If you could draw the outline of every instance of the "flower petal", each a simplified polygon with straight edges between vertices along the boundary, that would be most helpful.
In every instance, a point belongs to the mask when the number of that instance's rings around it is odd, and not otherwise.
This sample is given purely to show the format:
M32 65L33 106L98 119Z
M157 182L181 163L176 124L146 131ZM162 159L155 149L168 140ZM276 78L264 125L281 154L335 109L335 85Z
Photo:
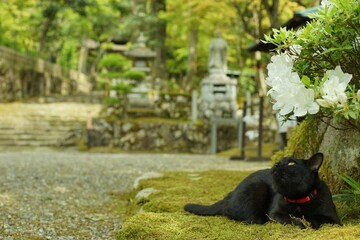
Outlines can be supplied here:
M320 106L315 102L313 102L308 108L307 110L309 114L315 114L319 112L320 108Z
M295 108L294 112L294 116L299 117L305 116L307 113L306 109L302 108Z
M284 116L292 112L294 108L292 105L288 104L284 106L283 107L280 111L280 115L283 115Z

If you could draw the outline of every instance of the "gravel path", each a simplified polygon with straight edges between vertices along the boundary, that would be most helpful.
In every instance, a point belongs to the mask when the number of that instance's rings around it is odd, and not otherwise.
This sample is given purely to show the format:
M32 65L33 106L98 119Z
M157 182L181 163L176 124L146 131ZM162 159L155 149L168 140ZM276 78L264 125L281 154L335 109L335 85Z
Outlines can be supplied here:
M83 153L72 150L63 151L48 149L40 149L42 150L0 151L0 239L57 239L61 240L76 239L115 239L114 232L120 228L121 222L118 212L109 203L114 202L114 195L131 189L135 179L145 173L152 171L177 170L197 171L211 169L243 170L248 169L254 170L268 167L268 162L257 162L249 163L238 161L230 161L226 158L208 155L132 154L115 154Z

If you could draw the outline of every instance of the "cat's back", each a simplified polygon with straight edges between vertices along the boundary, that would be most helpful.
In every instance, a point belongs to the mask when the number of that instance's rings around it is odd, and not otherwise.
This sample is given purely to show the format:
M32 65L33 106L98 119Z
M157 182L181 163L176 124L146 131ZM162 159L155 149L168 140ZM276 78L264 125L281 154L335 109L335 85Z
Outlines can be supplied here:
M248 176L242 181L240 183L237 187L238 189L241 188L243 189L244 188L254 187L263 185L264 186L270 187L272 186L272 182L271 169L262 169L264 170L259 170L253 173L252 173Z
M249 179L247 180L249 181L256 181L265 182L271 184L272 178L271 174L271 170L270 168L268 169L259 170L251 174L243 180Z
M272 201L273 196L274 192L272 188L272 184L271 169L265 169L254 172L241 181L234 191L229 194L225 199L224 215L225 215L232 219L244 221L250 223L255 223L262 224L267 221L267 215L269 206Z

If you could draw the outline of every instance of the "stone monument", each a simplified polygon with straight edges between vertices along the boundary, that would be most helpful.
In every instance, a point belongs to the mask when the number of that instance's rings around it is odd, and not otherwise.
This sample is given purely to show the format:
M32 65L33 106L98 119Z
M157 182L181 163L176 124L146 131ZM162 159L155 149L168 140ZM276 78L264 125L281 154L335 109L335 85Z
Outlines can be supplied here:
M132 66L131 71L138 71L143 72L147 75L144 80L125 79L123 82L132 85L133 87L130 93L127 94L128 100L128 105L132 107L143 107L145 108L152 107L154 103L154 97L151 93L152 84L150 75L151 71L152 63L156 55L156 53L146 46L146 40L142 32L140 34L135 44L128 49L124 54L126 56L132 61Z
M150 73L151 72L152 62L153 62L156 55L157 54L145 45L146 40L143 34L144 33L140 33L136 43L128 50L124 53L128 58L132 60L133 64L131 70L142 71L146 73Z
M213 73L226 73L227 69L227 58L226 60L227 54L227 44L225 40L221 38L222 37L218 34L212 41L209 47L209 52L208 67L210 74Z
M201 84L200 109L202 116L207 119L216 118L235 118L237 110L236 95L236 80L230 78L226 75L227 69L227 62L226 58L227 54L227 43L218 33L215 38L211 42L209 48L208 71L209 75L203 79Z

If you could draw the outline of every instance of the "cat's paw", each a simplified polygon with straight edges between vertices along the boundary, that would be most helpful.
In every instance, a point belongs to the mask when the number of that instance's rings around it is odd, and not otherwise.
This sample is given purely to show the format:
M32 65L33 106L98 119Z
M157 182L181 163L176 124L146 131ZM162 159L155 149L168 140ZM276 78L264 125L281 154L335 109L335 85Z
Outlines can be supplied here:
M306 228L306 223L304 223L304 221L298 218L294 218L293 220L292 218L292 224L296 226L297 226L302 229L306 229L307 227Z

